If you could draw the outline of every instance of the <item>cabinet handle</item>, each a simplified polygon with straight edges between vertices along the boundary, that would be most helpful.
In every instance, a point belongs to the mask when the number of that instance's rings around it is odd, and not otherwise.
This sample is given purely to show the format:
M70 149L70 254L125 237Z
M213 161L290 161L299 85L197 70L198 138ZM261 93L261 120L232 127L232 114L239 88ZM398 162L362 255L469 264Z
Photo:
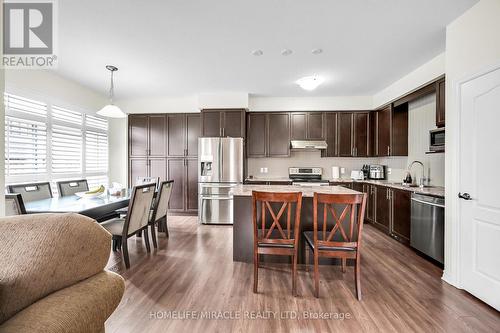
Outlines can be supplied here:
M391 155L391 151L390 146L387 146L387 156L390 156Z
M225 134L225 128L222 128L222 135L224 138Z

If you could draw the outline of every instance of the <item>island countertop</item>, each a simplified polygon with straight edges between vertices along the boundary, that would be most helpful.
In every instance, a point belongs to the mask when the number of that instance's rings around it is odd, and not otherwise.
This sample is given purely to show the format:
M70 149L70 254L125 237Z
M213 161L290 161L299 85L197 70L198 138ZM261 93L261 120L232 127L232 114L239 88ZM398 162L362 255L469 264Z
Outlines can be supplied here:
M348 188L340 186L309 186L287 185L238 185L233 187L230 193L234 196L252 196L252 191L271 192L302 192L303 197L314 197L314 192L330 194L357 194L362 193Z

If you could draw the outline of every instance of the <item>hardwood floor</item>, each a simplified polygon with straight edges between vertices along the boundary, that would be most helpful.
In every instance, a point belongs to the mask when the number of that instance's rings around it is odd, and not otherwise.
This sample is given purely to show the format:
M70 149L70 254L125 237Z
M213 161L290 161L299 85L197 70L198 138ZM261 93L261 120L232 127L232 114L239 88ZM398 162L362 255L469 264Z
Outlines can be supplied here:
M365 229L361 261L363 301L357 302L355 295L353 266L349 266L343 275L339 266L321 266L320 271L320 300L313 297L312 273L301 269L298 275L298 297L292 297L290 265L265 265L259 272L259 294L252 293L253 265L232 262L232 228L227 226L199 226L194 216L169 217L170 239L160 234L158 250L148 255L140 238L129 238L130 270L125 270L119 253L112 253L107 268L123 275L126 281L126 290L120 305L106 323L106 332L327 332L363 331L406 332L495 332L500 328L500 316L498 312L468 294L447 284L440 279L442 271L403 245L387 237L369 225ZM330 314L331 319L306 319L303 312ZM207 315L202 311L214 311L212 319L186 318L188 314L194 316ZM298 317L286 320L286 315ZM216 319L225 315L228 319ZM251 315L261 317L252 320ZM345 319L338 319L343 314Z

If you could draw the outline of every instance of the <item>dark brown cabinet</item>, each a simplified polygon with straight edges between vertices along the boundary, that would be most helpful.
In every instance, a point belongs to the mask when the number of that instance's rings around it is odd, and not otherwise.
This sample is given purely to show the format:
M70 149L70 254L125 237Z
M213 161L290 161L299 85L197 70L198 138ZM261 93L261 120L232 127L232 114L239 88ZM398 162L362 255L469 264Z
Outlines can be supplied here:
M377 111L377 156L408 156L408 102L395 106L391 105L381 110Z
M348 157L353 156L353 114L351 113L340 112L338 115L338 156L344 157Z
M391 214L390 189L386 187L381 186L377 186L375 198L376 203L375 204L376 211L375 216L374 224L385 232L389 233Z
M169 114L167 117L167 133L168 141L167 157L197 157L198 145L198 139L201 135L200 120L200 114Z
M353 156L358 157L367 157L370 153L369 148L370 144L369 135L369 113L354 113L353 116L354 123L353 124L354 133L353 134L354 141L353 145L354 149L353 152Z
M200 114L154 114L150 115L129 115L129 185L133 186L137 177L158 177L162 180L173 179L174 184L170 200L170 209L174 212L193 213L197 211L198 200L197 177L197 164L198 138L201 134L201 121Z
M129 118L129 137L131 138L129 141L129 157L148 157L152 156L157 157L165 156L166 152L166 119L165 115L131 115Z
M338 156L337 141L337 125L338 113L328 112L325 115L325 139L327 143L327 149L322 151L321 154L322 157L333 157Z
M303 113L299 112L290 112L291 130L291 140L325 140L325 113L321 112L307 112Z
M363 192L368 194L367 198L366 209L366 219L368 222L375 223L376 200L377 187L375 185L365 184L364 183L364 187Z
M332 186L340 186L352 189L353 187L353 183L351 182L330 182L329 185Z
M390 189L390 196L392 207L391 226L390 230L390 234L394 237L408 244L410 240L411 209L411 192L400 190L394 189Z
M202 116L202 136L207 137L245 137L245 110L202 110L201 114Z
M445 80L444 78L436 82L436 126L439 127L444 127L445 125Z
M247 127L247 156L252 158L259 157L286 157L290 156L290 115L287 113L248 113Z

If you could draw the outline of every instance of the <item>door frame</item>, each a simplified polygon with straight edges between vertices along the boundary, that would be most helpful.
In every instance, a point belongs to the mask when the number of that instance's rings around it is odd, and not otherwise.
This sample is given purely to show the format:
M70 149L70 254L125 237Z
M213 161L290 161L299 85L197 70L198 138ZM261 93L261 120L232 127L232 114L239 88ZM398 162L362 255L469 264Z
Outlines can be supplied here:
M446 203L445 212L445 264L442 279L452 285L460 289L464 289L462 274L462 256L461 235L463 228L463 220L460 213L461 201L458 197L462 185L461 176L462 171L460 165L462 147L460 143L461 131L461 124L463 112L461 103L462 95L461 90L462 86L473 80L477 79L490 73L500 69L500 62L484 67L472 74L468 74L459 79L455 82L452 82L450 91L454 96L446 101L453 100L456 107L456 117L450 116L452 110L446 106L446 124L445 128L447 128L446 145L445 166L454 164L456 172L448 177L446 177L445 196ZM447 92L447 96L452 95Z

